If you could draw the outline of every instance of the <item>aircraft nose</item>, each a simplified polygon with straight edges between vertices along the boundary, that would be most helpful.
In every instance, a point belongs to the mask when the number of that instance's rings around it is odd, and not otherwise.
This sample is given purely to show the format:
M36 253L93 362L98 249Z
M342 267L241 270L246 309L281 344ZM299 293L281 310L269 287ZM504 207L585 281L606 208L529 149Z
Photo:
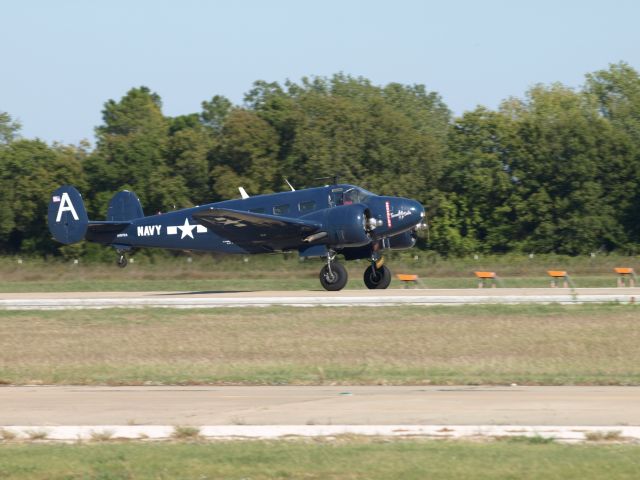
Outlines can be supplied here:
M417 225L422 223L424 219L425 215L425 210L421 203L415 200L409 199L408 204L408 209L415 215L411 215L411 221Z
M379 233L383 234L395 234L410 230L423 224L425 219L425 208L417 201L412 199L400 197L378 197L380 201L375 215L379 220L381 228L384 224L384 230Z
M423 206L416 200L405 198L403 198L396 204L398 209L392 216L396 220L394 223L398 228L405 229L420 225L424 222L425 210Z
M424 219L425 215L425 210L423 206L420 202L413 200L412 199L412 204L410 207L412 210L416 212L418 216L421 220Z

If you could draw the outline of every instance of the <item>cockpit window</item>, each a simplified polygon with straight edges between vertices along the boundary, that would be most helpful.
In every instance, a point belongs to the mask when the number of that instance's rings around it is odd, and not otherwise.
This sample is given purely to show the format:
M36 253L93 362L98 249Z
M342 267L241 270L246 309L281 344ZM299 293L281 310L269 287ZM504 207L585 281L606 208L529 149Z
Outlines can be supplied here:
M357 187L350 187L344 191L343 196L343 203L346 204L362 203L364 201L372 194L361 188Z
M332 189L329 198L331 206L347 205L364 202L369 197L373 195L373 194L359 187L350 186L345 188L340 187Z

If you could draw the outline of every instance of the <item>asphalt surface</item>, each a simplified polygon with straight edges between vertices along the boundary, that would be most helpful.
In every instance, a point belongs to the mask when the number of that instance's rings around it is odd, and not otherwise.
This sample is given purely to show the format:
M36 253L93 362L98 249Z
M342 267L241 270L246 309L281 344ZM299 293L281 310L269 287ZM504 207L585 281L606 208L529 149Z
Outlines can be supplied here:
M578 289L552 288L489 288L485 289L405 289L371 290L345 290L338 292L314 291L293 291L229 292L207 291L183 292L56 292L34 293L0 293L0 309L56 309L138 307L208 308L223 307L270 306L276 305L289 306L347 306L442 305L496 303L570 303L611 302L634 303L640 299L640 288L582 288Z
M227 386L160 387L6 386L0 388L0 426L17 425L239 425L507 425L640 426L640 387L546 386L542 387L516 386L493 387L435 386L418 387L370 386L263 386L248 387Z

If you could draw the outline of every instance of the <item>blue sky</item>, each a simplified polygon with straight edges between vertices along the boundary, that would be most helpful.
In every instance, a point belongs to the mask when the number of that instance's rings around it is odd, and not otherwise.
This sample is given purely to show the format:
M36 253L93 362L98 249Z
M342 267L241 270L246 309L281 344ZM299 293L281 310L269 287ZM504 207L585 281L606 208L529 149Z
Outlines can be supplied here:
M299 0L155 1L3 0L0 4L0 40L3 47L0 62L0 109L21 120L23 136L74 144L84 138L93 141L93 128L101 122L101 110L106 99L119 99L130 87L146 85L161 95L167 116L200 111L200 102L220 93L238 104L256 79L274 81L341 72L367 77L379 85L393 81L409 84L420 83L439 93L457 115L480 104L495 108L503 98L523 95L532 84L559 81L574 88L583 85L584 74L623 60L640 70L640 1L554 0L519 1L515 0L455 1Z

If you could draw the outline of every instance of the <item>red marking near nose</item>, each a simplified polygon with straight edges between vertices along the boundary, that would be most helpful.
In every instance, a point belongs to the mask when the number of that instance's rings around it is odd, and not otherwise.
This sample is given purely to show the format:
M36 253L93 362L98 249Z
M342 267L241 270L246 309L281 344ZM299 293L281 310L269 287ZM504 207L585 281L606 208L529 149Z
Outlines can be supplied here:
M389 228L391 228L392 224L391 215L390 203L391 202L387 201L385 203L386 208L387 222Z

